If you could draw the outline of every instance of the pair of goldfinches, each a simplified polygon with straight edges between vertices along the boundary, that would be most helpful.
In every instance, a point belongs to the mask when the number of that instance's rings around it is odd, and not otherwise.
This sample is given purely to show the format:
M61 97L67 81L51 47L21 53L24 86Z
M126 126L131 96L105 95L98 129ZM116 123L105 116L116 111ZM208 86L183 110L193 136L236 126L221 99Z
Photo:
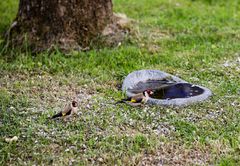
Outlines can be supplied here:
M153 94L153 91L149 90L145 90L144 92L137 94L131 97L129 97L125 99L123 99L115 103L116 104L121 103L125 103L133 106L137 106L143 104L147 102L149 98L149 95ZM62 111L52 116L50 119L53 119L63 117L63 118L71 116L74 114L77 114L78 101L74 100L66 106Z
M151 95L154 93L153 90L145 90L142 92L138 93L135 95L131 97L129 97L125 99L123 99L115 103L115 104L124 103L128 104L132 106L138 106L142 104L145 104L149 99L150 95ZM70 104L65 107L64 110L55 115L51 117L51 119L55 119L55 118L71 116L73 114L77 114L77 110L78 102L75 100L73 100ZM177 83L173 81L171 77L169 78L167 77L160 80L157 80L156 83L158 84L157 89L161 89L173 85Z

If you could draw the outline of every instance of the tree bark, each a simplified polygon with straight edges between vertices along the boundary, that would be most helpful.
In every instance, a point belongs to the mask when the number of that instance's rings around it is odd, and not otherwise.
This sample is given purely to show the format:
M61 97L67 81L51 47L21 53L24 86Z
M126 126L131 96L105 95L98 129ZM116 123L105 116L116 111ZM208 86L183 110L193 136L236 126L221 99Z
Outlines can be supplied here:
M111 23L113 14L112 11L112 0L20 0L18 13L16 18L9 32L10 40L13 45L21 46L26 42L31 49L35 51L40 51L50 49L54 46L56 46L63 50L76 49L81 49L89 46L92 40L102 33L107 24Z

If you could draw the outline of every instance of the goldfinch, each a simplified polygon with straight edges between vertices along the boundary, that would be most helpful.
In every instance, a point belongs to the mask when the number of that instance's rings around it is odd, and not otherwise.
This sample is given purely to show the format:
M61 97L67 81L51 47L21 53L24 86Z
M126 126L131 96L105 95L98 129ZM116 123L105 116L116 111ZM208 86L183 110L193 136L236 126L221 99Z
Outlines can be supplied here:
M60 117L64 117L71 116L73 114L77 114L77 108L78 104L76 100L74 100L64 108L64 110L55 115L54 115L50 118L53 119Z
M116 104L122 103L126 103L133 106L137 106L143 104L147 102L149 98L149 96L153 94L153 91L151 90L146 90L141 93L139 93L131 97L125 98L127 99L123 99L115 103Z

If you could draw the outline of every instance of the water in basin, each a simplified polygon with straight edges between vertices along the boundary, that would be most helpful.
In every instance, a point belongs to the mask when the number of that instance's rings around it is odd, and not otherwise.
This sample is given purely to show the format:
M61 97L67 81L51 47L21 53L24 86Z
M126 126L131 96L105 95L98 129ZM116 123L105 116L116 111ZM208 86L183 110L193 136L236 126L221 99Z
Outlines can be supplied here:
M204 90L197 86L191 85L193 84L185 83L177 83L177 84L166 87L167 88L157 89L155 90L153 95L151 96L152 98L161 99L169 99L184 98L188 98L190 97L199 95L203 93L204 91Z

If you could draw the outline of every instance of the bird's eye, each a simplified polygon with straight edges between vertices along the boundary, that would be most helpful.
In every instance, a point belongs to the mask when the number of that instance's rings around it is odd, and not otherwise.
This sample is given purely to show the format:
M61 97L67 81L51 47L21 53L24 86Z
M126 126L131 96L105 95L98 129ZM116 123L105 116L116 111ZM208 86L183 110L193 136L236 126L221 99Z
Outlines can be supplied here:
M74 107L77 106L77 102L75 101L73 101L72 104Z

